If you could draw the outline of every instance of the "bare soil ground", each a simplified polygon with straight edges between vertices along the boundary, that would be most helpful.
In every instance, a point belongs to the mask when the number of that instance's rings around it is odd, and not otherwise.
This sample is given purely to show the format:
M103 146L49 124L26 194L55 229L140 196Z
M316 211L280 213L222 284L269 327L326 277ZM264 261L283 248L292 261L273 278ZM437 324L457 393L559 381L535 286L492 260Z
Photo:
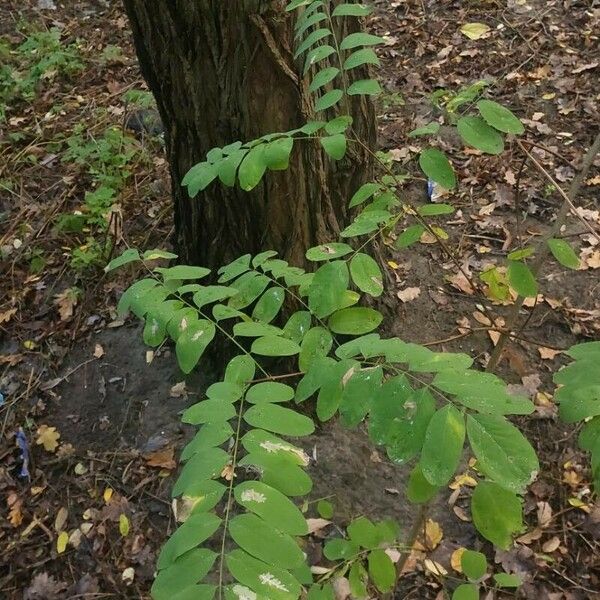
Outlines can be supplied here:
M136 273L107 278L99 267L73 269L72 250L87 245L90 232L68 233L56 229L57 216L79 210L95 182L87 167L63 160L69 135L82 123L88 140L98 139L111 125L126 133L134 149L108 231L92 235L117 238L141 249L167 245L170 235L169 184L160 138L125 129L132 109L123 99L124 92L143 89L124 16L117 1L46 2L9 0L0 7L0 34L14 45L25 39L20 25L25 21L43 30L59 26L63 42L76 42L86 69L69 77L58 74L43 81L35 98L12 105L0 127L0 243L2 247L0 291L0 422L0 487L4 520L0 521L0 597L15 600L95 598L148 598L157 551L174 525L169 498L178 453L189 433L179 424L179 414L212 380L215 370L210 364L185 381L167 347L149 358L136 322L116 319L117 299ZM560 186L567 188L598 128L599 9L589 2L520 0L468 2L421 0L380 1L369 26L387 39L381 52L384 95L379 104L381 149L389 153L391 168L408 176L405 193L412 202L426 201L425 186L413 161L422 143L406 134L434 116L428 96L439 88L455 89L484 78L494 82L488 95L511 106L526 124L531 151ZM600 597L600 511L591 494L587 458L576 448L577 431L557 422L550 374L565 362L560 351L579 341L597 338L600 328L599 278L600 247L577 219L570 220L566 231L581 257L582 269L567 272L551 262L543 270L539 299L523 309L519 338L510 342L501 364L501 375L537 402L535 417L520 422L541 455L542 474L525 499L527 530L510 552L495 552L475 536L468 514L469 486L457 485L446 491L428 516L442 534L428 537L426 552L413 556L400 583L396 598L443 598L445 584L453 585L450 556L457 547L483 549L492 561L525 579L518 597L576 600ZM442 223L464 269L475 272L496 261L520 239L534 241L551 224L561 199L555 188L528 162L515 145L498 159L467 152L450 138L446 148L458 170L460 189L447 199L459 209L450 224ZM381 248L390 285L383 301L390 333L437 348L470 352L484 366L498 338L480 309L483 301L503 320L509 309L477 296L435 243L419 243L414 251L399 253L390 238ZM369 444L364 433L326 423L307 443L316 485L312 498L335 495L335 527L343 527L352 516L395 517L407 532L415 516L401 494L405 473ZM577 200L582 216L598 230L600 174L598 161ZM480 40L468 40L459 28L469 22L487 23L491 31ZM29 479L21 476L22 460L16 441L20 431L30 450ZM444 565L452 577L445 583L425 567L426 556ZM336 534L326 529L312 539L309 552L316 565L321 559L322 536ZM68 548L59 554L56 541L61 530L70 533ZM126 514L130 530L124 536L118 521Z

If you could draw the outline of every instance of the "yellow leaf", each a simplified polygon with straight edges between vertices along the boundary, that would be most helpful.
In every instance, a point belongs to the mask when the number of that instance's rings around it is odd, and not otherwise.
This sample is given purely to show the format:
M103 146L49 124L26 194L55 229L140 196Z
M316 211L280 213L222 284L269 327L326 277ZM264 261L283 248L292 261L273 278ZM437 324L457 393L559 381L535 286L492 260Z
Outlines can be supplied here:
M399 268L399 266L396 262L392 261L388 261L388 263L387 263L391 268L395 270Z
M36 445L43 445L45 450L49 452L54 452L58 446L58 439L60 438L60 434L55 427L49 427L46 425L41 425L37 431L38 436L36 440Z
M455 490L462 486L475 487L477 486L477 481L472 477L465 473L455 477L454 481L449 485L449 489Z
M482 23L474 22L472 23L468 23L462 26L460 30L465 36L472 40L477 40L481 38L490 32L490 27Z
M113 489L109 487L108 487L104 490L103 496L104 502L108 504L113 494Z
M439 544L443 538L443 531L440 525L436 522L430 519L428 519L425 526L425 544L421 543L421 541L417 541L414 546L415 550L428 551L434 550Z
M125 514L121 514L119 518L119 530L122 536L125 537L128 535L130 528L130 523L128 518Z
M453 552L451 556L451 565L453 569L459 573L462 573L462 566L461 562L462 556L467 549L463 547L459 547Z
M69 538L69 534L65 531L64 531L58 536L57 543L57 550L58 554L62 554L66 549L68 542Z
M27 340L23 342L23 344L24 348L28 350L32 350L36 348L36 346L37 346L35 342L31 340Z
M585 504L581 499L574 497L568 499L569 504L574 507L579 508L583 511L589 514L591 511L589 505Z

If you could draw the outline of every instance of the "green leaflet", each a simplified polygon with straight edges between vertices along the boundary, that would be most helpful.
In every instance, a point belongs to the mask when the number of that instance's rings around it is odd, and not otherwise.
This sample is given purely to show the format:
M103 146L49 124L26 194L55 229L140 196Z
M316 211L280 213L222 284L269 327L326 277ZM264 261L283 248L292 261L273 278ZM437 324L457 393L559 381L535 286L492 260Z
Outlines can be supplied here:
M383 276L378 264L371 256L363 253L357 253L352 259L350 263L350 273L353 281L360 290L372 296L376 297L380 296L383 291Z
M280 531L295 536L304 535L309 531L305 518L299 510L285 495L271 487L259 481L248 481L237 485L234 490L235 500L243 507L266 520L274 527Z
M486 475L502 486L513 491L522 493L528 485L535 479L539 470L539 464L534 450L528 441L519 430L502 417L486 415L467 415L467 429L470 445L478 461L478 468Z
M167 567L160 570L152 586L152 597L156 600L172 600L175 593L184 590L193 585L202 579L207 575L215 561L217 556L215 552L202 548L195 548L181 556L174 561Z
M571 269L578 269L580 265L579 258L569 244L565 240L551 238L547 242L552 254L559 263L564 266Z
M471 503L471 509L474 525L482 536L503 549L507 549L511 546L513 535L520 533L523 527L522 520L522 509L521 502L516 494L492 482L483 481L478 484L473 493Z
M420 465L418 463L411 472L406 492L408 500L413 503L422 504L429 502L439 491L440 487L431 485L423 475Z
M323 357L328 354L333 344L333 339L331 333L323 327L318 326L312 328L307 331L302 341L299 359L299 367L302 372L307 372L316 358Z
M340 50L349 50L361 46L371 46L383 43L383 39L378 36L366 33L359 32L357 33L352 33L344 37L340 45Z
M314 430L314 425L312 420L308 417L291 410L269 402L258 403L247 410L244 415L244 420L250 425L280 434L288 436L303 436L310 435Z
M318 261L333 260L341 257L353 252L353 248L345 243L334 242L332 243L322 244L309 249L306 253L306 258L311 261Z
M500 154L504 149L504 141L502 135L495 129L489 126L482 118L467 116L459 119L457 125L458 132L465 143L483 152L490 154Z
M334 261L326 263L319 267L315 273L308 292L308 302L309 308L317 317L322 318L328 316L343 305L345 292L349 283L349 272L346 263L341 261Z
M511 286L520 295L526 297L536 297L538 292L538 286L535 277L529 268L525 263L518 261L508 261L508 280Z
M264 292L256 304L252 313L252 318L265 323L270 323L277 316L283 305L285 297L285 292L283 288L273 287Z
M300 347L293 341L285 338L272 335L258 338L252 345L251 349L252 353L264 356L291 356L299 353Z
M396 579L396 571L393 562L384 550L377 549L370 552L368 556L368 572L376 587L383 593L390 591L394 586Z
M453 189L456 184L456 177L453 169L448 159L444 153L435 148L428 148L421 153L419 159L419 164L424 173L432 180L447 189Z
M461 556L461 565L463 572L469 579L478 580L486 574L487 568L487 561L485 555L479 552L468 550L466 550Z
M476 104L482 116L487 123L489 125L500 131L520 135L526 130L520 120L508 109L493 101L487 100L481 100Z
M209 321L203 320L190 321L188 326L182 331L177 340L176 347L176 353L178 362L181 369L186 374L191 372L198 362L203 353L214 337L215 333L215 326Z
M246 394L246 401L252 404L259 404L264 402L268 403L273 402L287 402L293 399L295 392L293 388L285 384L272 381L258 383L249 388Z
M273 528L264 520L253 514L241 514L233 518L229 524L229 532L233 540L245 551L256 558L281 569L292 569L300 566L304 560L304 555L292 537Z
M158 561L158 566L159 570L167 567L174 563L178 558L201 543L213 534L217 529L221 523L221 519L212 513L206 513L191 516L176 530L162 548Z
M447 404L433 415L428 425L422 450L420 464L424 476L432 485L441 486L447 484L457 469L462 453L465 436L465 428L464 415L451 404Z
M252 557L241 550L235 550L226 555L226 563L229 570L235 579L255 592L271 600L297 600L301 592L301 587L299 582L285 570L270 565Z
M307 495L312 489L312 481L305 471L298 466L298 461L286 453L273 453L267 445L267 448L262 447L258 450L245 455L239 462L239 466L251 465L261 473L261 481L289 497Z
M478 586L474 584L460 584L454 591L452 596L452 600L479 600L480 596Z
M342 133L334 135L319 138L323 148L328 155L335 160L339 160L343 158L346 152L347 143L346 136ZM342 95L341 90L334 90L324 96L317 103L315 107L316 110L324 110L330 107L341 99Z
M373 309L364 307L354 307L350 308L345 308L334 313L329 319L328 324L332 331L337 334L360 335L370 332L379 326L383 319L382 314Z
M349 96L356 95L378 95L383 91L378 81L371 79L366 79L353 82L348 88L347 92Z
M378 66L380 65L380 61L374 51L370 48L363 48L352 53L345 61L343 67L345 71L350 70L366 64L370 64Z

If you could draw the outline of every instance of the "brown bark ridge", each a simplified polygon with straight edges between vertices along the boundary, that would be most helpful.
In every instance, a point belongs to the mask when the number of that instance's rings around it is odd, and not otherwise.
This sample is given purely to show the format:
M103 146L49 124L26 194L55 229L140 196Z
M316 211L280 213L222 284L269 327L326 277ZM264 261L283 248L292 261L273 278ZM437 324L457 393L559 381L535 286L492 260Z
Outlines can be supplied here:
M142 73L155 97L165 128L166 148L171 170L175 220L175 246L182 262L215 268L245 253L274 249L293 264L302 266L306 249L316 244L333 240L346 221L348 199L371 173L372 161L369 154L355 144L343 161L335 162L327 158L316 141L296 142L289 168L286 172L267 173L261 184L251 192L227 188L215 181L192 201L179 183L191 166L202 161L211 148L224 146L235 141L249 141L268 133L291 130L302 125L313 117L312 98L301 75L301 63L293 59L293 16L285 12L286 2L281 0L123 0L130 21ZM363 97L353 96L350 107L356 134L370 146L374 145L376 131L373 105ZM367 75L356 68L351 78L362 79ZM360 25L353 19L342 26L355 28Z

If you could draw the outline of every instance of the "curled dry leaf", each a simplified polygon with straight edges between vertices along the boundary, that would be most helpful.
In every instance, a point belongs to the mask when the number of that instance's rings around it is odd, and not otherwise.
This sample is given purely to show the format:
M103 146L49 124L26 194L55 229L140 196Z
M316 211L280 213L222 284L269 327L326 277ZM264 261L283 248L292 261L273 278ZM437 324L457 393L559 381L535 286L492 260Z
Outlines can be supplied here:
M463 547L459 547L452 553L450 561L452 567L457 573L462 573L462 563L461 565L462 556L467 549Z

